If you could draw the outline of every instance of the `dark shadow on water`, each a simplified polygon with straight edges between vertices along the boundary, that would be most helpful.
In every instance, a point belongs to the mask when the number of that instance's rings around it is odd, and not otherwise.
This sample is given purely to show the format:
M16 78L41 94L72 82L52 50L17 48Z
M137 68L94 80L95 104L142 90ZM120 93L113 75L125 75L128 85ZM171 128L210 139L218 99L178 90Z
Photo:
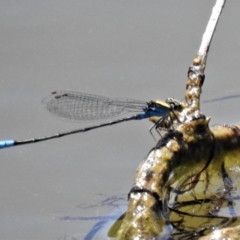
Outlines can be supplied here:
M203 103L207 103L218 102L222 101L236 98L240 98L240 93L236 94L235 94L224 96L222 96L206 100L203 100Z

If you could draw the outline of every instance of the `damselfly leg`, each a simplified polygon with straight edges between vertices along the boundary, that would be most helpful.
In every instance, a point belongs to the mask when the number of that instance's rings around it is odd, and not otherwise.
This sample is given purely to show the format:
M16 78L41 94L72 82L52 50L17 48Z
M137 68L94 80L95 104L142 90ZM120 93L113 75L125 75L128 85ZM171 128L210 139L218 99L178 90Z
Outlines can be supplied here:
M151 134L155 141L157 141L153 134L153 131L151 130L155 129L156 131L162 139L161 131L165 131L171 128L173 131L174 129L174 120L180 122L179 117L178 119L176 111L182 111L184 107L185 109L185 105L184 103L179 101L172 98L167 98L165 103L163 104L169 108L169 114L166 115L161 117L152 117L148 119L154 123L150 129L149 130L150 134Z
M8 140L0 141L0 148L4 148L19 145L39 142L61 137L82 132L86 132L95 129L113 125L115 124L132 120L140 120L153 117L167 119L173 110L181 105L178 101L174 100L160 101L159 100L146 102L136 100L119 98L113 99L95 95L83 93L66 91L61 91L57 92L53 92L42 101L46 109L52 114L61 118L76 121L86 121L113 118L123 114L131 113L135 115L96 125L66 132L59 133L45 137L35 138L27 140L18 141L14 140ZM155 127L156 129L162 125L162 120L156 122Z

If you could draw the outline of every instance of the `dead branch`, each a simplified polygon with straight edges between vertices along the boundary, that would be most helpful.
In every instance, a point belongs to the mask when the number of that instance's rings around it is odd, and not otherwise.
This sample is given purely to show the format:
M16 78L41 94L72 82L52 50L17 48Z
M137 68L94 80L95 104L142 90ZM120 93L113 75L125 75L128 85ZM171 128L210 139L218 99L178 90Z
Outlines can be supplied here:
M210 184L210 179L208 169L213 169L213 163L220 162L224 162L224 153L227 153L229 146L223 137L224 133L228 132L228 136L235 137L235 144L240 144L240 131L234 131L234 128L221 127L215 132L216 128L211 131L208 125L210 119L200 112L200 98L201 90L205 77L204 73L208 51L219 17L225 1L221 0L217 0L202 40L202 43L196 57L189 69L185 95L186 103L186 108L182 111L177 112L177 117L174 122L174 130L169 130L166 134L150 152L147 157L138 168L133 187L130 191L129 198L128 210L112 227L109 232L109 236L119 239L162 239L165 235L186 233L195 234L191 229L193 228L191 218L187 222L190 214L181 210L182 206L195 203L199 209L203 209L201 214L206 215L206 211L210 211L212 204L211 199L215 200L215 210L223 204L225 200L220 197L213 196L207 192ZM196 193L199 189L201 196L207 201L206 197L209 197L209 203L206 208L200 208L203 200L199 199ZM212 218L216 219L217 223L226 220L219 217L202 217L201 227L203 223L209 222ZM205 229L201 228L204 233L211 230L207 225ZM221 149L220 151L216 148L216 144ZM198 215L194 216L200 219Z
M203 35L202 41L198 52L196 57L200 59L202 71L204 72L206 65L207 56L213 36L214 32L216 29L216 28L220 15L225 3L225 0L218 0L213 8L211 16L206 28L205 32Z
M188 109L186 111L186 116L187 116L195 111L200 109L200 100L201 88L204 82L205 76L204 72L206 65L207 56L213 36L215 30L221 13L223 7L225 3L225 0L217 0L217 1L213 9L210 19L208 23L204 34L203 35L202 41L198 52L197 55L194 59L192 64L189 69L188 74L188 79L186 89L185 99L187 104Z

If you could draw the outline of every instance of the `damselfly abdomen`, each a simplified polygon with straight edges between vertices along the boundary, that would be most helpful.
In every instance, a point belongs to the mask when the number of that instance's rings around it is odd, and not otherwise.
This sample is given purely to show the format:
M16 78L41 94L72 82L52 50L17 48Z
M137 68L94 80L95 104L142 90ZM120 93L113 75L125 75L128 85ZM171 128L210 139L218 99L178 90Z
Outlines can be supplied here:
M98 128L132 120L140 120L153 117L164 118L174 111L178 111L184 108L184 104L174 99L168 99L164 102L159 100L146 102L137 100L120 98L112 99L100 96L83 93L67 91L60 91L56 92L53 92L48 96L44 98L42 102L47 110L54 115L64 119L79 121L86 121L104 119L116 117L122 114L131 113L136 113L134 115L105 123L97 125L57 134L45 137L20 141L10 140L0 141L0 148L10 147L12 146L43 141L68 135L81 132L86 132ZM157 128L159 125L159 121L157 121Z

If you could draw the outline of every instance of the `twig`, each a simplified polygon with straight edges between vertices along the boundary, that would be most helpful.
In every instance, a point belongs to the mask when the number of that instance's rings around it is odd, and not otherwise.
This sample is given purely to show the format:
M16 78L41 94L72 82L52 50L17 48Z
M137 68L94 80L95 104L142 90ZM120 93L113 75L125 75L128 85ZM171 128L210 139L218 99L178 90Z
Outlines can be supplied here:
M185 112L186 112L186 115L190 115L188 114L193 113L197 110L200 110L200 96L202 88L203 83L205 78L204 72L206 65L207 56L216 26L220 16L222 10L225 3L225 0L217 0L211 15L204 34L203 35L202 41L198 52L196 57L195 57L191 66L189 69L188 76L188 80L186 86L186 92L185 96L187 108Z
M212 11L212 13L210 19L208 23L204 34L203 35L202 41L198 52L198 57L200 58L202 67L201 66L203 72L204 71L206 66L207 55L210 47L211 41L213 37L214 32L216 29L216 28L220 15L225 3L225 0L217 0L217 1Z

